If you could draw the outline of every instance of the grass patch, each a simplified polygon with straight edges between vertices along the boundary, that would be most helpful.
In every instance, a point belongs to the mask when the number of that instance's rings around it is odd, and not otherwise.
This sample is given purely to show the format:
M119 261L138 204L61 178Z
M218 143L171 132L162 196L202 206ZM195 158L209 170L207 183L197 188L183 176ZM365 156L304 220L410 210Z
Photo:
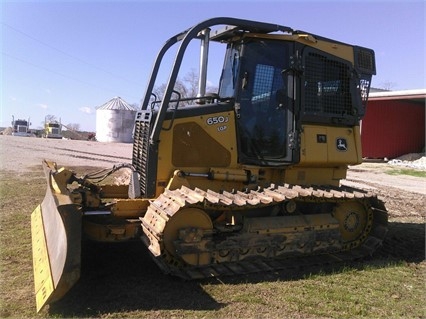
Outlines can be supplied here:
M0 317L38 318L45 317L67 318L71 317L102 318L257 318L265 317L274 318L406 318L425 317L424 293L426 264L424 260L419 263L411 263L383 257L370 260L363 264L328 270L323 268L319 270L309 269L302 272L291 273L287 270L276 272L198 281L183 281L163 274L149 256L145 247L139 242L128 245L94 245L87 249L83 258L85 264L80 281L62 300L46 308L39 314L35 314L35 300L33 284L30 221L31 212L43 199L46 187L44 175L41 169L21 176L12 173L0 171L0 286Z
M422 317L425 310L422 299L422 284L423 278L422 273L406 264L400 264L383 268L368 267L361 270L349 268L329 276L316 275L304 280L303 284L298 283L299 289L295 289L295 293L291 295L289 299L303 309L309 309L309 313L319 316L347 318L368 317L376 318L385 317L392 318L405 317L410 313L409 317Z
M220 311L223 316L227 316L226 308L231 309L238 302L237 309L250 317L258 315L267 317L338 318L406 318L423 317L426 310L424 303L424 277L425 265L419 267L403 263L382 267L368 267L364 269L346 268L332 274L320 273L306 276L296 280L268 282L231 286L226 286L227 294L222 296L225 287L210 286L204 287L214 298L220 301L231 303L232 307L226 307Z
M405 168L401 168L403 169L394 169L386 171L385 173L391 175L406 175L418 177L426 178L426 171L417 170L413 169Z
M46 188L46 183L41 168L40 171L29 172L25 174L19 174L0 171L0 284L2 288L0 291L0 317L34 317L35 304L32 263L31 236L30 216L32 211L43 199Z

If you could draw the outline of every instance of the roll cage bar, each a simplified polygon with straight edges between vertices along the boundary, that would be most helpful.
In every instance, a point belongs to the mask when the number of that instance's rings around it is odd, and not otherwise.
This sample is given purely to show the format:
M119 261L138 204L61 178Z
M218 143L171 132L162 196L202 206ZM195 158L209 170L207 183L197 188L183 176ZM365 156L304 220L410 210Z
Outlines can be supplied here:
M202 39L202 31L210 28L214 26L223 25L227 26L222 30L213 31L212 41L222 41L232 36L242 32L246 32L261 33L265 34L273 32L278 32L291 33L294 31L290 28L285 26L254 21L224 17L219 17L206 20L170 38L163 46L159 52L153 66L142 105L142 110L147 110L151 96L161 63L166 52L175 44L181 40L180 46L176 54L172 69L167 83L165 92L160 106L155 121L150 137L150 144L157 144L163 122L165 118L168 105L170 102L174 87L183 58L186 49L191 40L199 38Z

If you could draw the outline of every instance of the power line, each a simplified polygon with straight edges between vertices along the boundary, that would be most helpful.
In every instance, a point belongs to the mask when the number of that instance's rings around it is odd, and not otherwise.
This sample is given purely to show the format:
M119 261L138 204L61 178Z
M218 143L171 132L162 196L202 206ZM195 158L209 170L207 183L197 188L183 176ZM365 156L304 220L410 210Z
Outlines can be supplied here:
M2 55L9 57L18 61L32 66L43 70L63 77L74 81L100 89L110 92L114 92L116 95L116 91L110 88L102 87L89 82L84 81L79 79L50 69L43 66L39 65L33 63L22 59L11 55L3 51L2 50ZM141 97L137 98L132 96L131 97L139 101Z
M79 62L84 64L108 74L113 77L123 80L134 85L141 86L141 84L118 75L111 72L95 65L84 60L80 58L70 54L64 51L49 44L34 37L4 22L0 22L3 26L5 26L26 37L36 42L49 48L62 54Z

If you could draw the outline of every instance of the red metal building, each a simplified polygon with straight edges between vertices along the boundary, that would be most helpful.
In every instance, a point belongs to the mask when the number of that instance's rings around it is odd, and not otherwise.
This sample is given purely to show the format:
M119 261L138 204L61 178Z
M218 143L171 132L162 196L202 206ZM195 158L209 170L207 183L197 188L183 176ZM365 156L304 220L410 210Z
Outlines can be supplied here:
M425 111L426 89L419 90L392 91L374 92L370 92L366 113L361 125L361 138L364 158L385 158L392 159L408 153L418 153L424 150L425 144Z

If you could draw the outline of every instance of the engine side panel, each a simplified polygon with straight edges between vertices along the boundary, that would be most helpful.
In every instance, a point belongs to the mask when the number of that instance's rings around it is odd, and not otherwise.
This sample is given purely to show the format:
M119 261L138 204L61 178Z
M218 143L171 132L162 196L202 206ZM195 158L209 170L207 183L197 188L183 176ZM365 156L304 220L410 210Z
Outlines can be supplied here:
M161 131L158 155L158 163L156 191L157 195L161 194L167 185L175 170L182 170L187 172L208 174L211 167L221 167L234 168L238 167L237 160L237 147L235 125L235 117L234 112L228 111L214 113L210 107L205 110L212 113L194 115L187 118L179 118L178 114L174 120L167 120L164 124L164 128L171 124L171 129Z
M301 135L301 156L300 165L305 166L314 166L328 167L333 166L358 164L362 162L361 151L361 145L359 127L357 126L353 128L347 127L340 127L304 125Z

